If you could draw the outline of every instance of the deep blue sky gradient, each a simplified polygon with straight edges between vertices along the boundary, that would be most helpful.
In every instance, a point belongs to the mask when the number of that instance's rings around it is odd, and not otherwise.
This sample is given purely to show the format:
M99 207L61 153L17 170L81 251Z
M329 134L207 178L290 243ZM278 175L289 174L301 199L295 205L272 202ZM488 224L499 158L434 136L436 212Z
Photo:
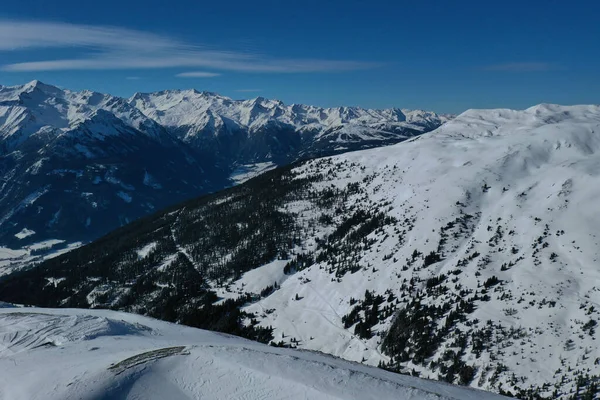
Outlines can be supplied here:
M73 89L91 89L127 97L137 91L152 91L173 88L193 88L212 91L236 98L261 96L279 99L287 103L305 103L325 106L356 105L367 107L405 107L457 113L469 108L509 107L524 108L542 102L566 104L600 103L600 1L559 1L555 0L507 1L358 1L352 0L336 1L233 0L223 1L105 0L99 1L67 0L21 0L2 3L0 21L46 21L127 28L167 36L188 43L207 45L219 49L259 54L278 59L331 59L379 63L377 67L350 71L282 73L221 71L204 68L175 68L132 70L104 70L0 72L0 85L20 84L35 79ZM0 65L78 56L82 49L66 48L42 48L16 51L0 51ZM175 74L198 70L222 73L213 78L177 78ZM254 88L261 92L239 92Z

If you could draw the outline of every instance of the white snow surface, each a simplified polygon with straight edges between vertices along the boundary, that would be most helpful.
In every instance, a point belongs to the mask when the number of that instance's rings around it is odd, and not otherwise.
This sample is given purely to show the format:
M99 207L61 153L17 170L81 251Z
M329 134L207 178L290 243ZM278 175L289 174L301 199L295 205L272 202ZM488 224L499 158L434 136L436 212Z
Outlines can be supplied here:
M253 132L269 126L290 127L300 132L327 138L332 141L351 142L386 139L391 135L402 138L398 132L408 128L417 132L427 130L449 120L454 116L426 111L394 108L378 110L349 107L324 108L298 104L286 105L280 101L260 97L248 100L235 100L214 93L191 90L169 90L153 93L138 93L127 99L86 90L77 92L48 85L36 80L23 85L13 86L0 86L0 139L4 140L8 149L13 149L32 135L58 135L70 133L81 136L83 131L102 141L103 137L140 132L154 138L164 138L169 136L164 128L186 128L187 132L183 140L194 138L202 133L215 135L243 130ZM86 157L92 159L98 156L93 149L79 143L74 150ZM40 165L33 165L30 173L35 174Z
M99 310L0 308L0 398L14 400L57 399L205 399L385 399L488 400L504 398L493 394L392 373L316 353L271 347L228 335L189 328L130 314Z
M52 247L66 242L60 239L49 239L19 248L14 249L0 246L0 276L9 274L23 268L27 268L36 263L58 256L83 245L80 241L66 244L58 249L53 249ZM35 251L48 250L43 254L36 254Z
M19 239L23 239L30 236L35 234L35 231L31 230L27 228L23 228L21 231L14 235Z
M231 173L230 178L235 184L241 184L265 172L275 168L277 166L272 162L264 162L260 163L257 163L238 166L235 170Z

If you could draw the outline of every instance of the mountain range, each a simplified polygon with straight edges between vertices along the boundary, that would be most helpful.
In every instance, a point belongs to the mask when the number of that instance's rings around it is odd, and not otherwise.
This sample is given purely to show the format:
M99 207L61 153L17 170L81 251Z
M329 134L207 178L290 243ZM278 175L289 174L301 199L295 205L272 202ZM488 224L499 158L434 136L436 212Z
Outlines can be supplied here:
M594 398L600 373L597 326L600 315L600 289L598 283L598 193L600 186L600 105L564 106L543 104L523 110L469 110L434 130L394 145L298 162L265 173L232 188L175 205L116 230L90 244L47 261L33 269L12 274L0 281L0 301L49 307L109 308L234 334L278 346L315 350L394 371L526 398Z
M263 99L237 101L212 93L191 90L138 94L129 99L88 91L76 92L34 81L21 86L0 87L0 244L4 249L0 267L21 265L44 254L87 242L131 221L175 203L239 183L262 171L300 159L395 143L435 128L452 117L423 111L390 110L370 110L354 107L324 108L301 105L287 106L278 101Z

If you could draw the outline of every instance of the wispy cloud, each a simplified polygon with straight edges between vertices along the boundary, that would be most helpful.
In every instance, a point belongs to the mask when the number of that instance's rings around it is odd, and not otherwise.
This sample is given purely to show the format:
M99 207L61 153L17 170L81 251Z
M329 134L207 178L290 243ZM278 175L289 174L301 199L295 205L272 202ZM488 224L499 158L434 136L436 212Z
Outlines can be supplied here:
M216 77L221 75L222 74L218 73L199 71L193 71L191 72L186 72L175 75L176 77L185 78L205 78Z
M261 92L263 90L261 89L239 89L234 91L238 92L245 93L257 92Z
M489 71L519 72L532 72L547 71L552 70L557 68L557 66L551 63L541 62L513 62L511 63L505 63L485 66L483 69Z
M232 71L289 73L298 72L327 72L357 70L378 67L379 63L339 60L307 59L280 59L268 57L259 54L216 49L202 45L184 42L166 36L134 30L112 27L43 22L0 20L0 52L49 48L71 48L77 55L71 58L43 60L0 65L0 69L6 71L96 70L119 69L149 69L182 67Z
M138 80L142 79L141 77L137 76L129 76L124 79L131 80Z

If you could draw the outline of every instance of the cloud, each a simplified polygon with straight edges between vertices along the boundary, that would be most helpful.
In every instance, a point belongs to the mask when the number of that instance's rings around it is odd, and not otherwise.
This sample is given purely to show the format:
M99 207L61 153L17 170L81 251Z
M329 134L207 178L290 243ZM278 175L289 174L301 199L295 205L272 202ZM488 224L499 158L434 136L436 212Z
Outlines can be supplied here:
M244 93L256 92L260 92L263 90L261 89L239 89L234 91Z
M374 68L382 64L356 61L312 59L280 59L268 57L259 54L216 49L196 44L186 43L166 36L134 30L105 26L80 25L64 23L0 20L0 53L11 51L25 51L44 48L72 49L77 55L67 59L55 59L6 64L0 66L0 70L16 72L31 71L132 69L186 68L205 68L228 71L289 73L300 72L330 72L356 70Z
M143 78L136 76L129 76L124 79L131 80L139 80Z
M533 72L546 71L556 69L556 67L554 64L542 62L512 62L514 63L509 63L490 65L483 68L484 70L491 71L519 72Z
M221 75L220 73L216 73L200 71L194 71L190 72L180 73L174 76L177 76L175 77L188 78L205 78L216 77Z

